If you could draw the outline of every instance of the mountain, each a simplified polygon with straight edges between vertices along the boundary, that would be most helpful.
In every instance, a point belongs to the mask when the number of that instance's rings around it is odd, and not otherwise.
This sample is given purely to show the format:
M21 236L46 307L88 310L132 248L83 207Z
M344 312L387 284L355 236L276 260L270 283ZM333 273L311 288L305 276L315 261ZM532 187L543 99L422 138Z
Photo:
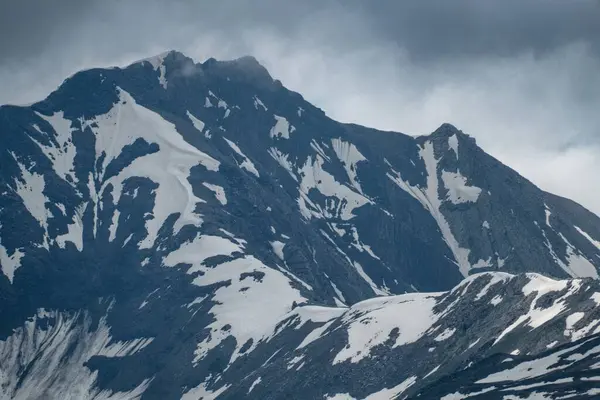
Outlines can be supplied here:
M597 281L600 262L600 219L576 203L545 192L479 148L474 139L447 123L428 136L415 137L337 122L277 81L252 57L198 64L179 52L170 52L120 68L86 70L73 75L45 99L30 106L0 106L0 351L0 397L84 399L313 398L384 398L461 393L503 393L504 386L479 381L530 361L567 354L595 345L598 297ZM566 380L582 374L578 362L555 372ZM502 384L533 377L512 374ZM542 366L536 384L551 371ZM497 362L509 352L511 361Z

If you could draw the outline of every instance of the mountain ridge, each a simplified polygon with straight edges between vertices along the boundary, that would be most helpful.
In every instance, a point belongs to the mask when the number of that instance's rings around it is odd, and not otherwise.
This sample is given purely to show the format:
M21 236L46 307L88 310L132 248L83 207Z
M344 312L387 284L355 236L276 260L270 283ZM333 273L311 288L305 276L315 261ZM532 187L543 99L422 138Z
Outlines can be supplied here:
M572 324L594 323L593 303L569 301L592 291L596 282L577 278L597 275L600 258L600 220L577 205L544 192L478 147L474 139L447 123L428 136L416 137L339 123L273 79L255 59L197 64L180 53L171 52L120 68L86 70L72 76L45 99L28 107L0 107L0 258L3 273L0 282L0 355L8 369L0 394L23 399L38 389L65 398L188 398L292 396L312 381L316 396L335 396L328 388L363 397L397 385L403 394L423 389L433 375L400 373L401 366L418 353L427 367L438 357L423 344L434 339L422 332L415 344L392 346L382 335L373 356L331 363L329 353L346 342L352 349L352 317L345 326L340 319L348 308L369 300L384 303L403 293L448 292L408 297L451 299L462 307L438 329L451 330L454 322L473 320L478 294L467 289L496 281L494 294L513 307L492 303L493 296L478 315L486 312L509 325L524 335L519 347L535 353L544 342L568 343L573 336L555 328L541 341L539 329L527 330L527 320L536 309L524 309L522 288L532 277L501 278L532 271L566 280L544 297L543 308L571 310L585 315ZM308 376L288 367L299 343L314 337L304 357ZM387 333L393 337L410 328L411 317L399 317ZM469 344L448 335L448 353ZM563 310L543 325L567 325ZM82 381L76 395L57 382ZM458 373L461 367L447 359L443 374ZM390 371L379 376L368 373L375 364ZM479 361L492 354L478 348L472 351ZM48 365L61 366L65 374L59 377ZM328 322L341 326L335 333L324 328ZM485 328L470 333L486 337ZM393 306L384 316L395 316ZM247 381L258 370L262 375Z

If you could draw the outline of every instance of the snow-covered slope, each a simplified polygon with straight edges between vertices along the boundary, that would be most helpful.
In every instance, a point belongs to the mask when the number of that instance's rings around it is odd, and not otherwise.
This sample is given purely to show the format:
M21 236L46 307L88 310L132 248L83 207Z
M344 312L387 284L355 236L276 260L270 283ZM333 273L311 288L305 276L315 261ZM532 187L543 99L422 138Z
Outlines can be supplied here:
M494 355L479 362L466 369L443 378L420 391L414 398L438 398L446 400L471 398L484 399L595 399L600 396L600 335L580 339L577 343L568 344L531 356L518 356Z
M418 138L335 122L299 95L286 89L251 57L224 62L211 59L200 65L174 51L123 68L86 70L74 75L44 100L28 107L0 106L0 303L1 395L5 397L142 398L147 399L239 397L275 398L303 393L319 396L363 396L386 389L378 398L416 390L432 380L463 368L461 358L440 358L438 350L468 347L463 341L501 339L490 349L538 353L552 341L560 343L590 336L596 328L580 328L595 311L576 307L569 301L583 293L578 280L565 281L535 301L553 303L548 312L525 306L535 291L522 287L544 279L511 275L530 271L558 278L596 277L600 259L600 219L577 204L544 192L481 150L471 138L447 123L428 136ZM567 308L586 315L570 317L574 327L523 344L514 335L530 324L566 324L562 316ZM466 295L488 278L501 281L491 298ZM491 310L504 310L485 326L478 323ZM409 360L412 373L398 369L395 359ZM472 345L480 360L491 354ZM440 343L415 352L425 342Z
M253 388L259 398L284 398L300 392L308 398L372 399L407 398L419 395L428 399L460 391L466 396L481 391L492 391L491 386L509 395L519 386L536 382L548 393L553 393L553 386L544 387L541 383L550 376L557 382L565 382L574 374L582 374L591 379L600 377L598 337L600 333L600 286L597 281L586 279L555 281L538 274L514 275L502 273L481 273L470 277L450 291L437 293L415 293L375 298L358 303L309 332L297 346L285 347L279 351L277 359L255 371L250 378L261 377L260 383ZM230 388L222 394L223 398L239 398L246 386L242 383L239 388ZM554 364L564 358L564 367L552 368ZM475 373L477 381L469 381ZM590 382L580 394L586 393Z

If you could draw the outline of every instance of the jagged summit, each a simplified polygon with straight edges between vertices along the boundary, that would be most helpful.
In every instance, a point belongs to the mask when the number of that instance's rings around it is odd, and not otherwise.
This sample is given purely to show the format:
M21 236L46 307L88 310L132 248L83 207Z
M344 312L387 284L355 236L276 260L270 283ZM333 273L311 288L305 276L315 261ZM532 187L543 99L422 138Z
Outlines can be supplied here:
M169 50L164 52L163 52L154 56L145 58L134 62L128 66L139 64L149 63L151 65L156 69L158 69L162 63L166 60L171 59L191 59L181 52L176 50Z
M456 136L458 140L467 140L475 142L474 138L452 124L447 122L443 123L430 134L421 136L419 137L423 138L427 138L439 140L446 139Z
M180 52L175 50L171 50L160 54L156 56L134 62L129 66L134 66L140 64L149 63L156 70L160 70L164 68L163 75L176 75L191 76L196 74L201 75L217 76L236 81L250 82L258 85L267 86L272 85L274 81L266 68L258 62L255 57L247 55L231 60L218 60L214 58L210 58L202 63L195 63L191 58Z
M447 123L443 123L431 134L434 135L444 136L448 137L451 136L455 134L459 134L464 133L452 124L445 122Z
M274 81L267 69L252 56L244 56L233 60L221 61L211 58L204 62L202 65L205 72L227 78L236 81L249 82L265 88L273 87Z

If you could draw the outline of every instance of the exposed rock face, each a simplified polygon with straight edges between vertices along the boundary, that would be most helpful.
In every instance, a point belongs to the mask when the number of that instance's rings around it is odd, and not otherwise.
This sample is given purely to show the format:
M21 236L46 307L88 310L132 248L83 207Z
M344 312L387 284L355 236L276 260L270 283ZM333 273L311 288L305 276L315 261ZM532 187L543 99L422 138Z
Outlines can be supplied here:
M473 139L447 123L428 136L418 138L336 122L284 86L252 57L224 62L211 59L200 65L174 51L121 68L87 70L72 76L45 100L28 107L2 106L0 114L0 398L120 398L168 399L189 398L365 398L462 393L517 391L514 373L498 384L499 375L531 359L554 357L563 360L576 349L594 349L599 291L595 280L549 280L530 271L559 279L597 277L600 264L600 219L575 203L544 192L481 150ZM560 370L560 380L595 369L577 360ZM509 362L497 364L497 353L517 352ZM540 383L553 370L547 364L533 379ZM561 380L560 391L574 387Z

